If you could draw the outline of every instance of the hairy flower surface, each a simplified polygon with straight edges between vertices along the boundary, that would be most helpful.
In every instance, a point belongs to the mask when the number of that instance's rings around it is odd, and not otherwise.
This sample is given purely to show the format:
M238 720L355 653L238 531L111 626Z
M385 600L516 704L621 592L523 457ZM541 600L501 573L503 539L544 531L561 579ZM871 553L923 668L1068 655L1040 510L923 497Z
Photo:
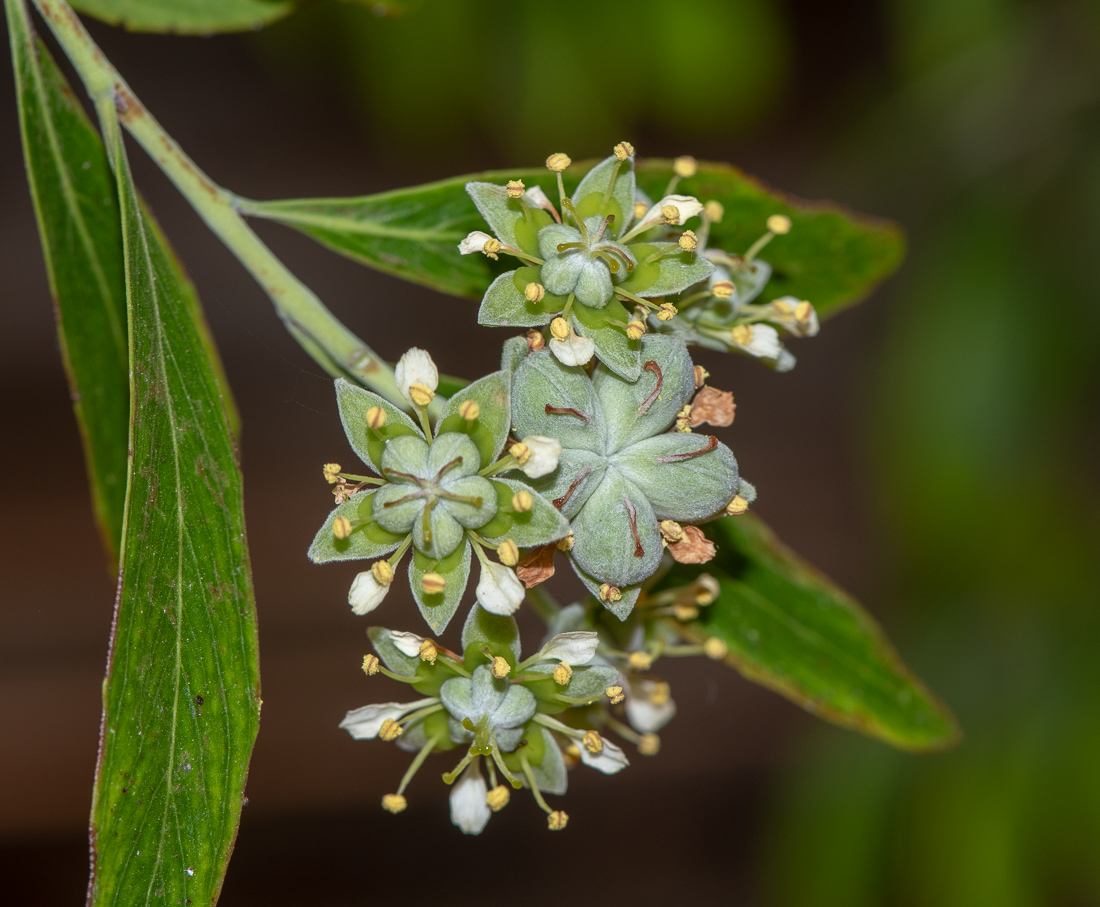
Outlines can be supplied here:
M670 224L679 225L700 213L703 207L691 196L668 196L654 207L636 190L632 152L612 154L587 173L569 197L562 196L560 215L543 191L529 190L518 196L507 187L483 182L469 182L466 189L493 231L502 251L520 259L525 266L502 274L488 287L479 314L480 324L529 327L549 324L557 315L565 319L565 335L551 340L551 347L567 364L584 364L594 353L608 368L630 381L636 379L643 368L638 338L627 332L631 317L623 303L656 310L658 306L648 300L677 293L707 278L714 268L709 261L675 241L655 243L654 235ZM473 234L458 246L463 255L487 251L485 241ZM635 206L641 201L644 217L635 222Z
M565 366L546 351L529 353L515 369L513 384L513 423L518 433L557 437L563 445L557 470L532 484L570 519L574 542L569 554L580 577L618 617L626 617L638 596L639 584L657 570L663 550L659 521L695 522L721 513L740 487L737 464L732 452L712 436L668 431L695 390L695 369L682 342L669 336L647 335L639 346L645 364L639 381L628 382L600 364L590 377L583 369Z
M338 505L320 529L309 551L311 559L318 563L389 557L355 579L349 601L356 613L367 613L383 600L394 569L411 545L409 582L418 607L430 626L438 634L453 617L467 585L474 553L481 562L482 572L491 574L505 593L513 593L518 581L510 585L498 575L509 568L490 563L483 549L511 541L516 549L542 545L565 536L569 526L553 505L515 478L500 478L493 473L516 463L510 454L498 462L510 432L510 383L508 373L501 370L466 387L447 402L433 429L428 423L425 409L414 401L419 386L434 392L434 366L425 352L414 349L402 359L414 404L420 406L420 425L387 400L339 378L335 384L340 415L351 447L377 477L348 475L325 468L336 483ZM521 599L496 597L515 609Z

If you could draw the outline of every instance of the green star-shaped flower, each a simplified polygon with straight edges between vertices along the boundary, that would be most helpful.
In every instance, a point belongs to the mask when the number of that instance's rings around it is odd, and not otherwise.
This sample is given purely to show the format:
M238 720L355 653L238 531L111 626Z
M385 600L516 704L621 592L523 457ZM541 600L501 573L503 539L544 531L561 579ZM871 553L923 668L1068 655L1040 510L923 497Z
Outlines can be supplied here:
M571 521L575 541L570 553L576 571L596 595L602 584L615 588L621 599L601 595L606 606L622 619L631 611L639 593L639 584L657 570L663 552L659 521L696 522L720 513L739 489L738 465L731 451L712 436L667 431L695 390L693 365L684 344L671 336L648 335L639 343L644 370L638 382L628 382L600 364L590 378L582 368L564 366L547 351L531 353L515 369L512 396L515 431L557 437L564 446L556 472L531 483Z
M482 182L467 183L467 190L501 244L498 251L514 255L529 264L501 275L488 288L478 315L480 324L525 327L546 325L561 313L575 332L593 342L596 356L616 374L633 381L641 374L640 340L629 339L626 328L632 317L624 304L656 309L651 299L677 293L709 276L714 265L692 251L683 251L676 242L655 244L639 240L666 221L650 218L633 226L635 202L641 198L636 189L632 155L621 160L613 154L588 172L574 191L571 199L563 199L561 217L541 191L519 195L503 186ZM486 250L478 240L468 240L459 247L468 253Z

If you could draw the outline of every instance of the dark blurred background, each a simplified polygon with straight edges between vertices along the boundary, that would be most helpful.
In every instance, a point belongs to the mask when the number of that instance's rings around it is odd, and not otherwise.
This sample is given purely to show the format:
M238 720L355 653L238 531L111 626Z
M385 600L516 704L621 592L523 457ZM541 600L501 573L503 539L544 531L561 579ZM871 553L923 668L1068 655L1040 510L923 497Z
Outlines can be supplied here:
M385 744L354 743L336 726L346 709L403 692L360 674L364 627L343 602L355 567L310 567L304 550L331 503L319 464L349 458L327 380L281 329L265 296L140 153L132 155L140 185L197 282L244 416L243 467L260 621L264 708L238 844L221 903L328 906L432 895L454 903L663 903L960 907L1100 904L1100 481L1100 356L1100 10L1088 0L677 0L612 4L432 0L389 9L325 1L260 33L207 39L132 35L93 24L93 35L170 132L222 184L253 198L362 194L490 167L529 166L560 150L581 160L629 138L643 155L725 159L787 191L899 220L912 241L905 268L863 305L826 323L819 339L793 342L798 368L778 376L749 361L702 354L716 385L735 391L739 417L726 436L762 495L757 509L790 544L863 600L917 671L956 709L968 737L953 753L915 758L826 725L712 662L667 667L681 713L665 732L663 752L612 778L576 771L566 800L570 829L552 836L529 798L517 797L478 840L451 829L434 761L410 789L410 810L394 818L377 807L408 760ZM96 538L21 158L10 71L0 67L0 254L3 517L0 532L0 874L8 904L77 904L85 889L87 821L114 584ZM366 270L282 229L260 224L261 234L343 319L391 360L413 343L428 347L445 370L473 377L493 368L503 334L473 329L476 307ZM377 620L410 629L409 602L392 595Z

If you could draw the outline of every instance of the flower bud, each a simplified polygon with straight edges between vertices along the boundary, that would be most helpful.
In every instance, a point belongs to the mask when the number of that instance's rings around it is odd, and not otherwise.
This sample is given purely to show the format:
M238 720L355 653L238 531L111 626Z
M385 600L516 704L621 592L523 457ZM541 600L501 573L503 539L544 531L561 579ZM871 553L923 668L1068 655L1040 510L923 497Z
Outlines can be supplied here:
M407 805L406 799L403 795L397 794L387 794L382 799L382 807L393 814L397 814L405 810Z
M698 167L696 159L691 156L682 156L675 159L673 163L673 171L678 177L685 178L690 178L696 174Z
M564 318L558 316L552 320L550 328L553 338L560 341L564 341L569 335L570 331L569 326Z
M458 411L459 416L468 422L472 422L478 419L480 415L480 404L474 400L466 400L459 406Z
M546 292L545 288L541 283L535 282L530 282L525 286L524 295L527 302L534 304L541 302L545 296Z
M412 404L422 407L431 402L439 383L438 370L430 355L425 351L414 347L405 353L398 362L394 374L395 381L402 395Z
M609 699L612 704L620 704L625 698L623 687L619 685L613 685L606 688L605 694Z
M769 217L766 222L767 229L771 232L777 235L785 235L791 230L791 222L789 217L781 214L776 214Z
M427 595L434 595L443 593L446 586L446 579L440 574L434 572L430 572L423 575L420 583L422 592Z
M337 539L344 540L349 537L353 529L351 521L347 517L339 516L334 519L332 530L334 535Z
M514 511L522 513L530 511L533 506L533 498L530 492L525 489L521 489L513 495L511 504Z
M614 146L613 152L618 161L623 161L634 156L635 150L632 144L628 142L621 142Z
M476 593L477 601L485 610L498 615L511 615L518 609L526 594L525 588L511 568L504 565L484 561Z
M551 830L561 830L565 828L568 822L568 814L560 810L555 810L548 814L548 828Z
M561 172L568 168L571 164L571 160L568 155L561 153L554 153L549 156L546 161L546 167L553 172Z
M698 238L694 231L688 230L681 234L678 240L679 248L687 253L693 251L697 248L698 242Z
M342 470L340 464L336 463L326 463L323 468L323 474L326 481L330 484L335 484L338 480L339 474Z
M505 539L499 546L497 551L498 557L505 566L511 567L515 567L519 560L519 549L515 542L510 539Z
M509 198L516 199L521 198L524 194L525 190L525 186L522 180L509 180L506 186L506 192Z
M367 676L373 676L378 673L380 665L380 661L376 655L372 654L367 654L363 660L362 669Z
M563 686L568 684L572 678L573 670L571 666L565 662L561 662L553 670L553 677L556 683Z
M364 615L378 607L389 591L389 583L383 583L379 582L373 569L359 573L355 578L350 588L347 601L356 615ZM385 566L389 567L388 563L381 561ZM392 582L392 570L390 570L390 579Z
M370 407L367 412L366 417L368 428L378 431L386 424L387 418L387 412L381 407L376 405Z

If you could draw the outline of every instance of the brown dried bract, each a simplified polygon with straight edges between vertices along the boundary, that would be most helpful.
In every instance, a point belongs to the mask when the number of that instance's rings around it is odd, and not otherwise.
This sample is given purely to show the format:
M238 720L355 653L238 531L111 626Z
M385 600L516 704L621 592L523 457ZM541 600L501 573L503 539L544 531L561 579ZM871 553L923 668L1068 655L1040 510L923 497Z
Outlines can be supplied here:
M555 573L554 556L556 544L550 544L533 549L515 568L517 577L529 588L536 586L552 577Z
M683 537L678 541L668 543L667 548L677 562L689 564L701 564L709 561L717 554L714 544L706 538L701 530L696 526L687 525L683 527Z
M692 428L705 423L720 427L730 426L734 419L736 407L732 393L708 386L700 389L693 399L690 416Z

